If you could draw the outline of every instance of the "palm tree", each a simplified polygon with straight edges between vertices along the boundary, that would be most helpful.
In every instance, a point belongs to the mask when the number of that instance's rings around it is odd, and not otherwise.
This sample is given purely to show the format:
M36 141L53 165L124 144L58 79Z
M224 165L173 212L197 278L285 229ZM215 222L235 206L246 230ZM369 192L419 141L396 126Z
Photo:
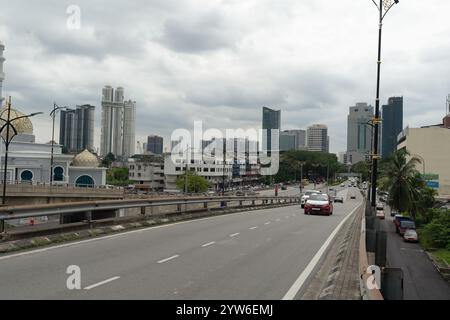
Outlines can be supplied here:
M386 171L383 173L388 182L389 198L388 203L392 209L401 212L409 211L414 219L416 206L420 199L420 195L417 177L418 177L418 171L414 168L422 162L418 158L413 157L407 161L407 157L411 154L406 150L402 149L395 152L390 159L386 166Z

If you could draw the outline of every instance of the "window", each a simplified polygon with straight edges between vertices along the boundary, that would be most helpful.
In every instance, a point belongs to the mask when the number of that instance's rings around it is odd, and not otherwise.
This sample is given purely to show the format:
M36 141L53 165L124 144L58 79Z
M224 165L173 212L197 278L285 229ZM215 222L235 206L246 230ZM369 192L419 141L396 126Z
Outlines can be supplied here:
M93 178L87 175L83 175L77 178L75 183L77 187L92 187L94 186L94 182Z
M175 170L176 171L181 171L181 168L180 167L176 167Z
M53 181L64 181L64 170L63 168L58 166L59 167L55 167L53 171Z
M216 171L215 168L211 168L211 172L215 172Z
M21 181L24 182L31 182L33 178L33 173L29 170L24 170L23 172L22 170L21 177Z

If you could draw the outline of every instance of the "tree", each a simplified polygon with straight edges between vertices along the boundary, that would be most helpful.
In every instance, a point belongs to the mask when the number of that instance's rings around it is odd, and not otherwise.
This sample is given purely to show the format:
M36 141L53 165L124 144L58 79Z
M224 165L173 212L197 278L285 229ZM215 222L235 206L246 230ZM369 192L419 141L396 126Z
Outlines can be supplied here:
M102 161L102 165L105 167L110 168L112 162L116 161L116 158L114 154L110 152L109 152Z
M413 157L407 161L407 157L409 153L406 149L396 150L387 163L385 169L382 175L387 181L389 196L388 203L392 209L397 210L400 212L410 212L414 220L418 202L420 201L420 189L422 188L420 180L418 180L418 171L415 169L416 165L421 163L418 158Z
M199 193L206 192L210 186L209 182L203 177L202 176L198 176L195 172L189 172L187 178L187 184L188 190L186 190L190 193ZM185 182L186 176L182 175L178 177L176 184L177 188L181 191L185 191Z

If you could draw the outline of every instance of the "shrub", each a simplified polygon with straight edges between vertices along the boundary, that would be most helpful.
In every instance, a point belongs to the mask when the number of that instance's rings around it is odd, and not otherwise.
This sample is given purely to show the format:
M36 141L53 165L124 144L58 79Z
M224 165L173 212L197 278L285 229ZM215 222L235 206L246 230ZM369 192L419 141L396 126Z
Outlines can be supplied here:
M426 250L427 249L450 248L450 210L430 210L431 222L424 227L421 232L421 241Z

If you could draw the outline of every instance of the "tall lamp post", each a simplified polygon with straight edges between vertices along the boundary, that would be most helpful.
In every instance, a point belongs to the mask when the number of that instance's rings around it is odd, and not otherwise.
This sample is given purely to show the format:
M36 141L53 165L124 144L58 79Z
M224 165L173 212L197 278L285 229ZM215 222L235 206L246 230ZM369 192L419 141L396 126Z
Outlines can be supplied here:
M54 141L55 121L55 117L57 110L66 109L68 108L66 107L60 107L54 102L53 106L53 110L51 111L50 115L52 118L52 132L51 149L51 153L50 172L50 185L51 187L53 183L53 179L54 173L53 174L54 155Z
M372 0L379 12L379 26L378 49L377 74L376 104L375 115L373 122L375 126L374 129L374 145L372 165L372 189L371 206L374 208L376 204L377 172L379 155L378 154L379 146L379 141L378 137L379 133L379 125L381 121L380 114L380 83L381 61L381 53L382 33L382 29L383 21L386 15L394 5L399 3L399 0L379 0L379 4L374 0Z
M5 159L3 177L2 205L5 205L6 201L7 166L8 164L8 154L9 146L12 140L18 133L14 126L13 122L20 119L32 117L36 115L42 114L42 112L34 113L17 117L11 119L11 97L9 97L6 110L5 108L0 115L0 120L2 125L0 128L0 134L4 142L5 146ZM6 137L1 134L6 128ZM3 118L3 114L6 112L7 114L7 119ZM12 129L12 133L10 132Z
M303 167L306 163L306 161L300 161L299 163L301 171L300 174L300 193L302 192L303 186Z

